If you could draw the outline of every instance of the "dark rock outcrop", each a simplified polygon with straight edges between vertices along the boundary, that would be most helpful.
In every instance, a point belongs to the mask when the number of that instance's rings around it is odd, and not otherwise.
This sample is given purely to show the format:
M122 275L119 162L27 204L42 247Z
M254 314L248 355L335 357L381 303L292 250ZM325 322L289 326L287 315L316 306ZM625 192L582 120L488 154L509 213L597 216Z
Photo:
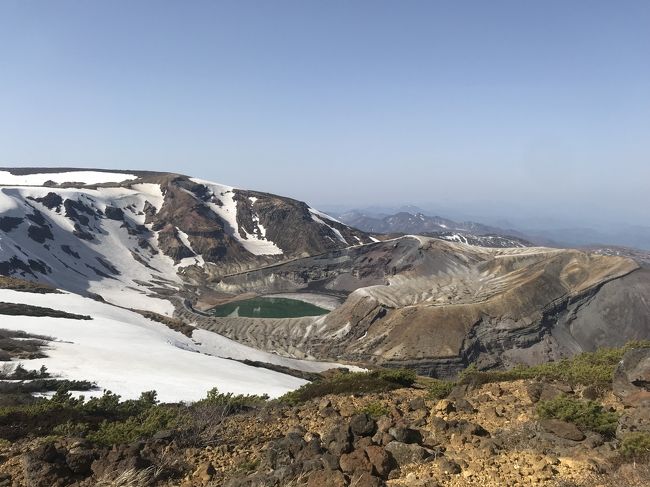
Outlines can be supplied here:
M628 351L623 358L616 370L613 382L613 391L627 406L644 407L650 407L650 348L640 348Z

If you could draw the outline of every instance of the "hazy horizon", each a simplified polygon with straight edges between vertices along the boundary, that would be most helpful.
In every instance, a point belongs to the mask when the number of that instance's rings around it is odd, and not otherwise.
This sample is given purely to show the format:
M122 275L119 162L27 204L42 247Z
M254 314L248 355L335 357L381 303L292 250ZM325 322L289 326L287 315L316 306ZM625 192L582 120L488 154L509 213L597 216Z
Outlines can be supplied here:
M0 58L4 68L0 83L0 166L60 166L175 171L242 187L290 196L320 206L340 205L348 207L424 205L440 209L441 216L467 215L487 219L556 221L560 224L633 224L650 227L650 68L650 3L641 1L603 2L419 2L399 3L376 1L312 3L293 1L261 2L144 2L8 1L0 4Z

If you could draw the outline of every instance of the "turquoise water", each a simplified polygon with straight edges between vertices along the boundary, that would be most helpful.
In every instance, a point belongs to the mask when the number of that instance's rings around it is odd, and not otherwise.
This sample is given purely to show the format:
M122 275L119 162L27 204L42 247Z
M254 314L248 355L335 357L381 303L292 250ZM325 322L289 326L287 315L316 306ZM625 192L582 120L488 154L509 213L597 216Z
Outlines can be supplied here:
M317 316L327 314L329 311L312 304L302 301L294 299L282 298L273 298L258 297L249 299L233 302L218 306L210 310L210 313L219 317L224 317L232 315L244 317L263 318L289 318L309 316Z

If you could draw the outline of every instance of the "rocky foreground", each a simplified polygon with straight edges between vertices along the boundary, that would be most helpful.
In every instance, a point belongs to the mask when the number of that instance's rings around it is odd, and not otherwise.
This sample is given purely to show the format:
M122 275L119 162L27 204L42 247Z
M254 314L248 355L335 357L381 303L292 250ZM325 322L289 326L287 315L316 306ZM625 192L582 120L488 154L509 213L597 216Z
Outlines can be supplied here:
M4 442L1 449L0 486L218 486L237 487L250 486L368 487L389 486L503 486L536 485L580 486L641 486L650 483L650 348L628 350L608 385L600 381L601 363L614 355L593 355L587 360L567 363L568 380L553 380L547 369L486 374L472 371L456 383L419 379L408 387L379 392L317 395L319 390L347 383L335 377L271 403L260 404L254 397L212 396L203 406L191 408L192 419L129 443L106 444L120 438L120 430L106 430L103 436L82 432L71 424L40 437L30 434L11 442ZM224 397L241 412L233 414L222 407ZM169 410L156 405L155 418ZM377 384L359 382L360 390ZM513 380L529 373L537 378ZM315 397L304 400L306 391Z

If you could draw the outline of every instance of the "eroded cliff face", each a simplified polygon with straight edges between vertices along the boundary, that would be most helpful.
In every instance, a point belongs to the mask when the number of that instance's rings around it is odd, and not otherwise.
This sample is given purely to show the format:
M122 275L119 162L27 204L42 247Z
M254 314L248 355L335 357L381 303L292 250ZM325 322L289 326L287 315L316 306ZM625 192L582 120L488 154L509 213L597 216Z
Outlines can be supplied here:
M204 326L263 348L274 347L287 354L298 351L313 357L413 367L428 375L450 376L472 361L484 368L522 363L537 363L606 345L616 345L633 338L650 338L649 316L650 274L630 259L571 250L536 248L514 249L486 249L421 237L406 237L294 262L224 279L216 286L225 291L242 292L263 289L268 292L306 290L348 294L344 303L325 317L295 320L207 319Z

